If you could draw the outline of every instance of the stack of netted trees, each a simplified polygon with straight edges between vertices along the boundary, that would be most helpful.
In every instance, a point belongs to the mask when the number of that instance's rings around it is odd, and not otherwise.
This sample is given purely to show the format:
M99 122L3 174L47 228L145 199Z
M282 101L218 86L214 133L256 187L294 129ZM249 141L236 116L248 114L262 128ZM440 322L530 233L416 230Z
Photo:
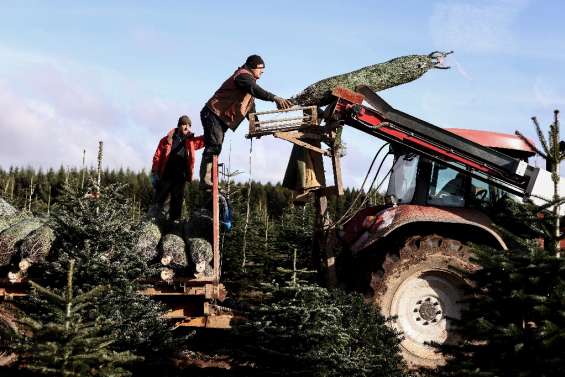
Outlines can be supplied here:
M2 199L0 199L0 270L4 271L8 270L8 278L13 282L20 281L25 275L29 267L33 264L45 258L48 254L54 239L54 233L46 223L46 219L31 216L29 213L21 212L17 210Z
M162 221L156 222L147 221L141 224L140 236L136 245L136 249L148 262L162 265L160 275L162 280L169 281L175 276L183 276L200 278L212 275L212 218L209 212L204 210L194 212L190 219L177 223L171 224ZM19 282L25 277L29 268L48 257L52 245L55 240L54 232L45 218L35 217L28 213L19 211L0 198L0 272L4 277L6 272L10 282Z
M169 281L175 276L191 276L200 278L212 275L212 218L209 212L205 210L194 211L190 219L174 224L147 222L143 224L140 238L136 246L138 252L144 256L148 262L157 262L162 265L160 277L165 281Z

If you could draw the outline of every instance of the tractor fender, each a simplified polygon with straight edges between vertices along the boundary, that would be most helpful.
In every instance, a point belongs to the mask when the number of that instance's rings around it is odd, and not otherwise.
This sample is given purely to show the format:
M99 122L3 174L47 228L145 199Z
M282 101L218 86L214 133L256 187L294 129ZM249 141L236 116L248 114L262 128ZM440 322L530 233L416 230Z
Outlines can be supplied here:
M365 213L360 217L354 218L355 226L351 225L344 227L346 234L342 234L342 239L346 240L351 252L355 254L367 248L384 239L388 239L406 229L413 228L418 232L427 231L433 233L441 233L447 229L444 225L450 224L459 230L466 232L472 230L479 234L487 236L486 241L506 251L507 247L504 241L492 226L492 222L488 216L479 210L466 208L444 207L436 207L417 205L400 205L383 209L373 214ZM350 231L355 228L355 235Z

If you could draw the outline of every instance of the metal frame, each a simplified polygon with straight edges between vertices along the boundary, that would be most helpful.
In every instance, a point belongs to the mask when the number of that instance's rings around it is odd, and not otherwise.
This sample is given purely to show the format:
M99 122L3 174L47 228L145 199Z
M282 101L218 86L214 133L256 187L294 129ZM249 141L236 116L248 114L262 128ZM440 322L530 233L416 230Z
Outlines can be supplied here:
M296 106L289 109L277 110L253 113L249 114L249 133L245 136L248 138L259 138L266 135L271 135L277 138L288 141L294 144L331 158L333 175L335 186L326 187L324 182L318 192L324 196L329 195L343 195L344 191L341 169L341 163L340 158L341 154L340 147L335 142L338 130L344 125L337 121L326 121L325 127L320 127L320 123L321 119L316 106L300 107ZM302 115L293 117L291 116L276 120L260 120L261 116L272 114L279 114L296 112L301 111ZM320 145L322 141L328 144L329 148L325 149ZM356 98L363 98L358 94Z

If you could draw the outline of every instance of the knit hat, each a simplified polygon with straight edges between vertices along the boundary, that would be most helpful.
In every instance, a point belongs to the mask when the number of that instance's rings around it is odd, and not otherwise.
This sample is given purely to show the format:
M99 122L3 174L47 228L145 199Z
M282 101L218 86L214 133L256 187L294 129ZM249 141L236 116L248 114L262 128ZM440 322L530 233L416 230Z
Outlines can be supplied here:
M179 118L178 122L177 127L180 127L182 125L187 125L191 126L191 122L190 118L187 115L183 115Z
M262 58L258 55L250 55L246 60L245 65L250 68L257 68L258 65L262 65L264 66L265 64Z

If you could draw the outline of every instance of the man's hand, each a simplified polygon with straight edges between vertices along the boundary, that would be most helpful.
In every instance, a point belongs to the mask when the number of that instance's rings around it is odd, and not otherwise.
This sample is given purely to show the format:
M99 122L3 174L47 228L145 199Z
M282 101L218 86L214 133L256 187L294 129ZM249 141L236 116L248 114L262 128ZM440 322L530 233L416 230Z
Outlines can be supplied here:
M274 100L277 106L277 109L286 109L290 108L294 105L290 100L275 96Z
M159 180L159 175L156 173L152 173L150 178L152 186L156 191Z

